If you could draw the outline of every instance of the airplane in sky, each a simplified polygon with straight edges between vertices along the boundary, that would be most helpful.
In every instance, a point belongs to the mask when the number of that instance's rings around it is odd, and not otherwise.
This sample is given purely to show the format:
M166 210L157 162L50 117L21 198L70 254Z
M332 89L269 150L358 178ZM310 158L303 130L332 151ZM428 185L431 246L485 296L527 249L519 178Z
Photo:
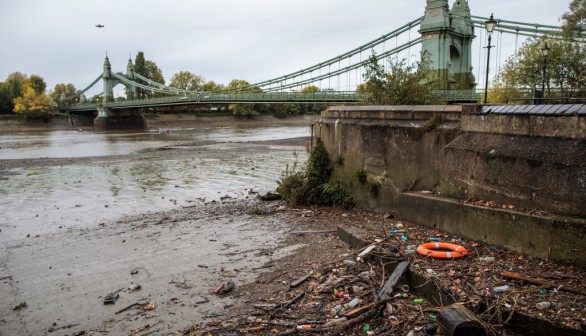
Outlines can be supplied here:
M98 24L94 26L98 28L103 28L104 26L105 25Z

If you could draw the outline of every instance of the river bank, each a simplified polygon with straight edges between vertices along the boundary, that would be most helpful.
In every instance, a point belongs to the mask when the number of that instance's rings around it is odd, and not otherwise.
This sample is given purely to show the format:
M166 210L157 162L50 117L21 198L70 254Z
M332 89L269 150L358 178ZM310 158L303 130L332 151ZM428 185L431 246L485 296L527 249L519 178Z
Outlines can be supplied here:
M248 127L274 125L309 125L320 116L314 115L307 115L291 116L284 118L277 118L273 116L264 115L249 117L238 117L223 113L214 114L182 113L171 113L167 114L146 114L147 128L154 129L160 128L165 130L170 129L225 126L238 127ZM45 119L28 119L17 117L7 117L0 119L0 131L39 131L62 130L89 130L93 129L93 117L88 116L64 115L58 115Z

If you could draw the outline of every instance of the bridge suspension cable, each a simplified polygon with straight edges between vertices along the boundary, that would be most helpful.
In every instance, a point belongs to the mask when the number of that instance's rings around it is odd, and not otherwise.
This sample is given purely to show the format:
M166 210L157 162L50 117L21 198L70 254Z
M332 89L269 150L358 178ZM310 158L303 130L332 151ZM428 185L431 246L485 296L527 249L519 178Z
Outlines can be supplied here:
M134 76L139 79L145 81L145 82L166 92L167 93L180 93L184 94L195 93L194 91L191 91L174 87L167 86L147 78L137 73L133 73Z
M403 33L409 31L420 24L422 18L420 17L398 28L391 32L381 36L373 40L353 49L343 54L339 55L317 64L282 76L260 82L254 83L241 90L249 89L253 87L260 88L276 84L308 74L312 77L312 72L325 68L340 62L343 59L348 59L385 42L399 36ZM338 74L343 72L335 71L331 72L328 68L328 73L317 76L323 78L327 78L331 76L336 76L332 73ZM293 87L298 85L287 85L287 87Z
M364 60L357 63L352 64L329 72L318 76L302 80L272 88L269 88L264 91L268 92L272 92L284 89L287 89L309 84L314 82L336 76L362 67L367 64L368 60ZM421 43L422 38L418 38L403 44L397 47L386 51L380 54L374 55L378 61L387 57L398 53L420 43Z

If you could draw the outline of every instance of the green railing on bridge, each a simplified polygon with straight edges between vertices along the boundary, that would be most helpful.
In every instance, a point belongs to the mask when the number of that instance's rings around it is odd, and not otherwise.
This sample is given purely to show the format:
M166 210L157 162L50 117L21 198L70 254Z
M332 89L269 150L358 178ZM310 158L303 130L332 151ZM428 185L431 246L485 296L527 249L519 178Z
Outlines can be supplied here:
M130 100L117 100L109 102L97 102L80 104L62 108L63 110L70 111L75 111L94 110L98 108L123 109L127 108L150 107L208 104L238 104L261 103L315 103L332 104L336 103L349 104L359 103L362 95L354 91L335 91L333 92L315 92L311 93L289 92L279 92L219 93L203 92L195 94L185 95L176 95L164 97ZM480 91L474 90L447 90L437 92L446 102L478 102L482 95Z

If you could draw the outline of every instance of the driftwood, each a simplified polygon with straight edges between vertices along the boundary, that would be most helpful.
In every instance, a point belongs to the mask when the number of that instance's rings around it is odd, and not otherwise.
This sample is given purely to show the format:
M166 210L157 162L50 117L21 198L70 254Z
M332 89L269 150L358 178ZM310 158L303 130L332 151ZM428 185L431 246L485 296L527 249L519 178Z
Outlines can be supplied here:
M582 289L573 287L565 286L555 286L552 282L542 278L531 277L527 275L516 272L504 271L500 273L504 278L523 281L528 283L545 286L547 288L559 288L559 290L581 295L586 295L586 291Z
M311 273L310 273L298 279L292 283L290 284L290 288L294 288L298 286L302 283L304 282L311 277Z
M273 315L279 312L288 308L299 301L305 296L306 292L303 292L298 295L285 304L279 305L273 309L272 313Z
M391 275L389 279L381 289L378 293L378 299L385 299L387 294L390 294L400 279L407 270L409 266L409 261L406 260L399 263Z
M437 319L438 323L446 335L451 336L483 336L488 335L488 332L484 325L471 311L461 304L456 303L438 311Z

